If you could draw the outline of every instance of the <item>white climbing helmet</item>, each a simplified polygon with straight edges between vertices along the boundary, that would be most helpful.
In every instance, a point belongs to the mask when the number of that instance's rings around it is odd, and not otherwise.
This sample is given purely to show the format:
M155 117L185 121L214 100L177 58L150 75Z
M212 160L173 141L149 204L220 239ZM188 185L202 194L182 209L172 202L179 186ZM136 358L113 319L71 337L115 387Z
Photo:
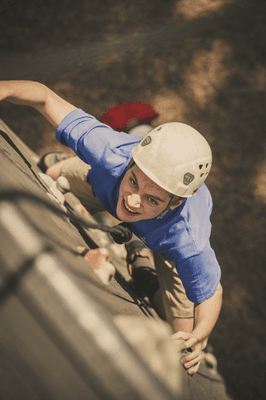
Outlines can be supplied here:
M142 136L142 137L146 135L151 131L153 130L152 126L148 125L139 125L129 130L128 134L131 135Z
M195 195L200 186L206 179L211 167L212 159L212 155L210 147L205 138L197 131L193 128L183 123L171 122L160 125L147 134L132 151L133 159L140 169L153 181L161 187L174 195L187 198Z

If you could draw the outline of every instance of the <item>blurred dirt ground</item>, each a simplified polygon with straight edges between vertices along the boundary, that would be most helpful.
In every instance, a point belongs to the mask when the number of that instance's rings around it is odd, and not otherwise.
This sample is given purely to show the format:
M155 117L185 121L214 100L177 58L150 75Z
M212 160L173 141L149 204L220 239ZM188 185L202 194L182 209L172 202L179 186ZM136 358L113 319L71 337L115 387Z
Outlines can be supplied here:
M238 400L262 398L266 396L265 372L266 368L266 320L265 296L266 274L265 270L266 250L265 242L266 220L266 140L265 133L266 73L265 43L266 31L266 8L264 0L171 0L162 2L147 0L132 1L113 0L105 1L59 0L55 2L43 1L28 2L2 1L1 32L0 43L4 57L70 44L74 46L85 38L94 40L141 30L149 26L156 30L156 24L189 23L203 17L215 20L214 28L208 30L203 25L201 31L164 50L145 50L145 41L140 44L140 51L73 73L54 76L43 82L70 102L99 118L107 108L120 102L131 100L147 101L153 104L160 114L154 125L169 121L180 121L192 125L204 135L212 146L214 159L212 171L206 183L211 191L214 203L212 218L213 228L211 241L222 269L222 282L224 289L224 300L222 312L210 340L217 356L219 369L225 379L230 393ZM33 110L4 103L0 103L0 116L34 151L41 155L48 151L65 150L54 138L54 131L44 119Z

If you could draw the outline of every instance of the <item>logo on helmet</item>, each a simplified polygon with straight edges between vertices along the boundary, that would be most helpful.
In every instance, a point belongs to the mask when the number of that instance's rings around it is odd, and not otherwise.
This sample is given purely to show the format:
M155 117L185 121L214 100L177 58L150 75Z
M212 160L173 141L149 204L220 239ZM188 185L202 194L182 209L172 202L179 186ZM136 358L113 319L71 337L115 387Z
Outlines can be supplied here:
M151 143L152 140L150 136L147 136L143 141L142 139L141 146L145 146Z
M194 179L194 175L190 173L187 173L184 175L183 182L186 186L190 184Z

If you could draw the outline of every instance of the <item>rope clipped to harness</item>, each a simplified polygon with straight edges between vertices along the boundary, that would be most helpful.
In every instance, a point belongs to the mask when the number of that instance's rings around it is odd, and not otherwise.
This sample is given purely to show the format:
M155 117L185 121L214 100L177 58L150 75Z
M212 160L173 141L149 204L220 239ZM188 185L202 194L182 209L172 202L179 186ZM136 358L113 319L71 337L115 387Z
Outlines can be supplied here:
M83 215L77 216L78 215L68 213L59 208L49 201L33 194L15 189L11 189L0 193L0 201L8 201L9 199L16 200L19 198L24 198L28 200L37 202L48 207L52 211L58 214L69 218L79 223L83 226L92 229L96 229L101 230L110 234L115 242L119 244L123 244L129 241L132 237L132 230L129 224L125 222L112 227L102 224L97 223L93 223L87 219Z

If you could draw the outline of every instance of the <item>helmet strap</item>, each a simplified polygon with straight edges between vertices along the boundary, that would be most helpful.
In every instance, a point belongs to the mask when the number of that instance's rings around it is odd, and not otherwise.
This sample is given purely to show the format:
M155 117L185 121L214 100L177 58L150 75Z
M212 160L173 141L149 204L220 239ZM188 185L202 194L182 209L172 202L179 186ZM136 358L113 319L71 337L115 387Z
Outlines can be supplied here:
M167 206L156 218L157 219L162 219L167 212L169 211L170 207L176 203L180 198L180 196L172 195L172 196Z
M127 171L134 166L135 162L133 158L131 158L131 159L127 166Z

